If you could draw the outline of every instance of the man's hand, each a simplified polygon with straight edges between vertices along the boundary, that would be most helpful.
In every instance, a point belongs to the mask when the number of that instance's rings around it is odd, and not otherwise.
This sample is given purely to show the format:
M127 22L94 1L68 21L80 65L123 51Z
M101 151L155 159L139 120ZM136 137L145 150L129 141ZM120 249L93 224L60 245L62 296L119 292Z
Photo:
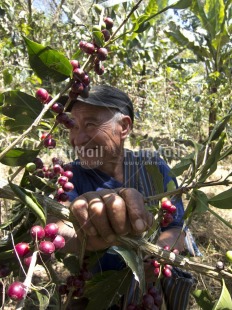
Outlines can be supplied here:
M128 189L119 189L111 190L106 189L95 192L88 192L80 196L71 203L70 208L78 223L80 230L76 233L80 241L83 236L83 231L87 236L87 250L98 250L106 248L116 243L116 237L129 234L136 235L141 234L152 226L153 216L145 209L144 205L143 196L135 189L130 188Z

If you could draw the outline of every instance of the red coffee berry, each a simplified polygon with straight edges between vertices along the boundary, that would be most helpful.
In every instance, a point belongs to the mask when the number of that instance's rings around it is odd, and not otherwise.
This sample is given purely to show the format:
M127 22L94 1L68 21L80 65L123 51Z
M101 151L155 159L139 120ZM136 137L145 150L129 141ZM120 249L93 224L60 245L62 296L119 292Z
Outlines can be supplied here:
M40 139L43 140L46 138L52 138L52 135L46 132L45 132L41 134Z
M167 209L165 208L169 208L172 204L172 203L169 199L165 199L164 201L164 198L161 202L161 208L165 210Z
M57 102L55 103L51 106L51 110L56 113L59 114L63 112L64 108L64 107L61 103Z
M84 87L83 91L80 93L80 96L83 98L88 98L89 96L89 88L88 87Z
M40 240L44 238L45 236L45 232L43 227L39 225L36 225L32 227L30 231L30 232L32 239L36 240Z
M69 192L73 190L74 188L74 187L73 183L69 182L66 182L66 183L62 185L62 189L63 187L64 191Z
M53 170L55 174L63 174L64 170L63 169L59 164L56 164L53 166Z
M97 75L103 75L105 70L103 65L100 66L99 62L98 64L97 62L94 66L94 70Z
M172 214L168 213L166 213L165 215L164 213L163 220L163 221L169 224L172 222L173 222L173 218Z
M32 259L32 255L30 255L25 257L24 257L23 261L25 266L30 266Z
M61 166L63 166L63 161L61 159L54 157L53 156L52 161L53 165L58 164Z
M56 116L56 120L57 122L62 124L69 119L69 116L64 112L62 113L61 113Z
M49 93L47 92L48 91L42 88L41 88L37 90L36 93L36 98L40 101L44 103L46 102L46 101L49 97Z
M77 81L73 83L71 87L72 92L76 94L79 94L83 91L84 87L83 83L82 83L78 81Z
M83 281L87 281L90 280L93 276L93 274L88 270L83 269L83 271L82 269L80 273L80 277Z
M70 129L74 127L75 125L75 124L74 120L69 118L70 119L66 119L68 120L64 122L64 126L68 129Z
M65 171L61 174L64 176L68 178L69 180L72 179L73 175L72 171L66 170L68 171Z
M155 269L154 267L154 273L155 277L158 277L160 273L160 267L156 267Z
M79 44L80 49L83 49L87 42L83 41L80 41Z
M65 193L62 193L57 196L57 200L61 202L65 202L69 200L69 196Z
M44 138L44 147L51 149L55 148L56 146L56 141L54 139L50 138L46 138L45 140Z
M43 161L39 158L37 157L32 161L35 163L36 167L36 169L42 169L44 164L43 165Z
M60 184L62 186L66 183L68 182L68 178L66 176L62 176L58 178L58 184Z
M101 49L100 47L97 51L97 56L99 60L103 61L107 59L108 51L107 49L102 47Z
M72 65L73 69L79 68L80 66L80 64L78 60L71 60L70 63Z
M85 73L83 69L81 68L77 68L73 70L73 76L76 81L82 81L84 79L85 75Z
M88 75L86 73L83 79L82 78L82 83L86 86L88 86L90 83L90 79Z
M55 251L55 245L50 241L41 241L39 245L39 249L42 253L46 255L51 254Z
M142 303L146 310L147 309L153 309L154 301L153 297L149 294L145 294L143 297L143 299Z
M152 264L155 268L159 268L160 267L160 263L156 260L154 260L153 259Z
M112 19L110 17L106 17L102 20L105 22L106 26L107 29L111 29L112 28L114 23Z
M154 286L150 288L149 288L148 292L151 296L152 294L153 299L156 295L160 295L160 292L158 288Z
M179 255L179 250L175 248L171 251L175 254L178 255Z
M76 100L78 96L78 93L73 93L75 92L71 91L69 93L69 99L74 100Z
M171 271L168 267L164 267L162 270L162 274L166 277L171 277L172 276L172 272Z
M5 264L1 264L0 267L0 278L3 278L9 275L11 272L10 268L6 265Z
M66 164L63 166L64 171L71 171L72 169L72 164L70 163Z
M105 42L107 42L110 38L111 35L109 31L110 30L104 29L101 31L104 37Z
M17 252L17 254L21 257L22 257L29 253L30 251L29 243L22 242L17 244L16 244L14 248L15 252Z
M63 236L59 235L57 235L52 241L55 246L56 250L59 249L63 248L65 245L65 240Z
M45 236L49 238L53 238L51 239L55 238L58 233L58 229L59 229L58 225L55 223L50 223L46 225L44 229L45 233Z
M25 297L26 293L26 289L25 285L22 282L16 281L12 283L8 288L7 294L11 299L15 301L19 301L23 299Z
M167 245L162 248L165 250L170 251L170 247L171 246Z
M95 48L94 44L90 43L87 43L83 45L82 50L86 53L91 55L95 52Z

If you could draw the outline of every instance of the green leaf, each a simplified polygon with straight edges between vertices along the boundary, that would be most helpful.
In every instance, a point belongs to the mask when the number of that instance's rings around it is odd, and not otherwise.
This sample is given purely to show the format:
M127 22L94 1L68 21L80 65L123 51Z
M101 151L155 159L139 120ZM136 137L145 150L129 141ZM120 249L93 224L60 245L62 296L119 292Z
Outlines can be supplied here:
M202 61L205 58L211 58L211 56L208 50L204 47L200 41L198 42L196 37L189 31L182 29L173 22L169 22L169 29L171 30L166 30L164 31L169 38L175 43L176 43L183 48L184 47L185 47L193 51L193 53L199 57Z
M203 290L194 290L192 294L194 297L197 303L200 307L201 309L208 310L212 310L213 304L212 298L211 297L208 292L209 291Z
M214 310L231 310L232 301L231 296L225 284L225 282L223 278L222 280L222 288L220 296L218 300L214 305L215 306L211 309Z
M33 195L32 193L13 183L9 181L9 184L12 190L19 198L23 204L25 204L37 217L40 221L43 226L45 226L46 222L46 220L45 213L43 208L36 199Z
M36 98L25 93L20 91L9 91L1 94L0 99L0 105L3 105L2 110L2 114L12 119L10 119L5 121L5 126L7 126L10 131L17 131L21 132L27 129L41 112L44 106ZM47 118L53 118L53 115L49 110L44 117Z
M95 43L96 41L97 46L101 47L103 46L105 41L104 40L104 36L102 32L100 31L95 31L97 30L93 31L93 36Z
M128 268L124 268L123 270L111 271L106 271L102 273L95 275L91 280L86 282L84 296L89 298L89 302L85 310L96 310L96 304L98 310L104 310L115 304L119 301L120 296L125 294L130 284L131 284L132 274Z
M33 161L36 157L39 154L40 150L32 150L19 148L15 148L8 151L4 157L0 160L1 163L5 165L14 167L17 166L23 166L29 162ZM1 147L0 152L1 152L5 149L3 149Z
M3 78L4 84L5 86L9 85L12 81L13 79L12 74L7 70L9 69L4 69L2 73L3 73Z
M220 121L216 124L211 133L210 136L209 140L212 141L218 139L225 128L225 127L229 121L232 115L231 113L229 114L228 114Z
M145 277L143 264L143 260L142 255L140 255L134 251L132 250L128 250L122 247L115 247L117 246L113 247L116 252L123 258L125 262L132 271L134 275L135 279L139 284L141 291L143 292L145 288Z
M192 163L192 159L190 158L184 158L172 168L169 173L170 176L177 177L183 174L183 172L187 170L190 166Z
M195 213L206 213L204 212L208 211L208 198L205 193L199 190L195 190L197 191L194 191L194 198L196 201L196 205L193 211Z
M167 192L171 191L176 189L176 185L174 181L172 180L170 180L167 185Z
M201 171L201 176L200 174L199 182L204 182L217 168L217 164L220 158L220 153L224 145L224 141L226 136L225 133L223 133L220 139L213 149L211 153L207 159Z
M163 193L164 191L163 179L163 175L161 173L159 169L156 165L151 165L147 164L149 165L145 165L145 167L152 181L152 183L154 186L156 193L156 194Z
M208 25L210 25L210 29L211 39L215 38L217 33L218 33L221 31L221 27L224 20L225 11L225 7L224 0L206 0L204 8L205 12L207 17Z
M171 6L172 9L185 9L191 6L192 2L192 0L181 0L177 2L172 5Z
M215 207L221 209L232 209L232 188L230 188L230 189L219 194L208 200L209 204L210 204Z
M47 308L49 304L49 300L48 293L44 290L35 290L36 295L39 302L39 310L43 310L47 309Z
M48 181L35 175L29 175L28 178L29 179L31 184L35 187L48 194L54 192L57 188L57 186L53 183L50 181Z
M68 58L67 58L61 53L55 50L50 47L39 44L28 39L25 36L24 38L28 51L30 64L35 73L42 79L52 78L55 82L59 82L64 80L71 76L72 72L72 67Z

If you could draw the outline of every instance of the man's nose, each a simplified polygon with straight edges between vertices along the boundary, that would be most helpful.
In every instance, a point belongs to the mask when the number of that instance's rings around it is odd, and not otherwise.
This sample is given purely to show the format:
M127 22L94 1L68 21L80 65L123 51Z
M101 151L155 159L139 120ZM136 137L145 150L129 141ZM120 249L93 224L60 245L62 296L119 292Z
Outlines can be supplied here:
M82 146L89 142L90 138L88 134L87 134L85 130L79 129L78 130L74 132L76 133L70 134L70 140L73 145L78 146Z

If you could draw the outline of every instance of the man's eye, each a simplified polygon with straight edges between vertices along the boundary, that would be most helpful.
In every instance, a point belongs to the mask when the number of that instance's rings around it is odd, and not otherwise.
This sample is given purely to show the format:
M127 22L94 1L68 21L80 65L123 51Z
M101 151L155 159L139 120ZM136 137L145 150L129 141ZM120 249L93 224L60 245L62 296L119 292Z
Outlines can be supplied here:
M96 125L93 123L86 123L86 127L90 128L88 127L94 127Z

